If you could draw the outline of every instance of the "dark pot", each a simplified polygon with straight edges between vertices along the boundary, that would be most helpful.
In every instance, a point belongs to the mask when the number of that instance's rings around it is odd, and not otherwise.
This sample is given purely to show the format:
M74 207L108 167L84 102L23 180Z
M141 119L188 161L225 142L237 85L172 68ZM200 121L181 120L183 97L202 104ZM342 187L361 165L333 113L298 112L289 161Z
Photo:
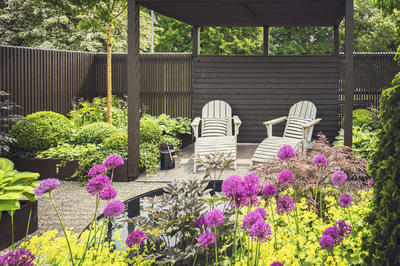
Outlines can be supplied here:
M30 213L32 211L31 215L31 219L29 223L29 229L28 234L32 234L34 232L38 230L38 208L37 201L33 202L27 201L20 201L21 205L21 209L17 210L14 214L13 220L14 224L14 243L22 239L26 236L26 232ZM12 228L11 217L7 212L3 212L0 221L0 251L12 245Z
M193 143L192 135L190 134L184 133L186 134L181 134L176 137L182 141L182 149Z

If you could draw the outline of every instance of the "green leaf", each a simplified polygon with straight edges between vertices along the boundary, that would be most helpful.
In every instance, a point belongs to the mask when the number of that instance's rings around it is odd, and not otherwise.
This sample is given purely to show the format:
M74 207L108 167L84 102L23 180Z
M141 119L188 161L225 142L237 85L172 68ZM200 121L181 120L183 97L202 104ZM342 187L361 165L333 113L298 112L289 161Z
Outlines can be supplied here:
M14 164L11 160L4 158L0 158L0 169L4 171L4 172L11 171L14 169Z
M1 199L0 204L1 204L3 200L14 200L14 199L16 200L20 198L23 194L23 192L21 191L6 191L1 195L0 196L0 201Z
M17 200L1 200L0 203L0 212L2 211L6 211L11 210L20 209L20 202Z
M35 193L31 193L25 192L22 194L27 197L31 202L35 202L36 200L34 194Z

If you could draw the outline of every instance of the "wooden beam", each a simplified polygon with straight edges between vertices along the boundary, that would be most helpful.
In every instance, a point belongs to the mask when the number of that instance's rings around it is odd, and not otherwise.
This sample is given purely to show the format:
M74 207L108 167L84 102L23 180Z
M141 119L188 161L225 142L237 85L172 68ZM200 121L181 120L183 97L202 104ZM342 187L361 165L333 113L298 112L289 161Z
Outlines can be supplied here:
M247 11L254 19L260 23L260 26L265 26L266 24L256 13L255 11L251 9L246 2L240 2L240 3L243 7L243 8L247 10Z
M352 124L353 120L352 116L354 99L354 87L353 89L354 81L354 67L353 44L354 39L353 32L353 6L354 8L353 0L346 0L345 28L345 112L344 135L344 145L347 146L352 147Z
M269 42L270 38L269 38L270 36L269 31L270 27L268 26L264 26L264 34L263 51L264 55L269 55Z
M200 55L200 27L196 26L194 26L193 29L193 56Z
M140 76L139 53L139 41L140 35L139 2L134 0L128 0L128 43L127 66L127 82L128 104L129 108L128 111L128 164L127 171L128 179L134 179L138 177L139 173L140 147L140 117L141 119L140 110Z
M335 55L339 55L339 49L340 45L339 40L339 25L335 25L334 28L334 47L333 51L334 50L333 54Z

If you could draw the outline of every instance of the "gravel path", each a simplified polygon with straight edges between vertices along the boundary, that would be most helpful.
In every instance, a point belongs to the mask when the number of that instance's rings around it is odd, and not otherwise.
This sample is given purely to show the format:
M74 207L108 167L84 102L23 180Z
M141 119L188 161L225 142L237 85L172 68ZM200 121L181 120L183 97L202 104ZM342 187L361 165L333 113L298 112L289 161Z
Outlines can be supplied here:
M63 222L64 226L69 228L73 227L72 234L79 234L91 221L94 215L95 203L95 197L87 193L86 186L82 186L78 183L73 181L60 181L60 185L53 193L54 200ZM49 198L45 196L38 198L38 231L37 231L31 235L41 235L47 231L56 230L62 235L62 230L58 218ZM164 187L166 184L161 183L127 182L114 182L113 187L118 193L116 199L122 201L126 200L152 190ZM98 212L98 216L101 214L106 204L106 201L100 201ZM10 248L0 251L0 255L3 255L10 250Z

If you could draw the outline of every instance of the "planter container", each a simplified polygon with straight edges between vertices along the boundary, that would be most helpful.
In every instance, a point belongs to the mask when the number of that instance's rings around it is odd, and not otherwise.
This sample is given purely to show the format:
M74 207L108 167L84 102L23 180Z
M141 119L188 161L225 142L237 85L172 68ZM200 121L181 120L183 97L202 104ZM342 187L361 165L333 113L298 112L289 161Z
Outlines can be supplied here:
M182 149L193 143L193 139L191 138L194 137L190 134L181 134L176 137L179 138L182 142L182 147L181 147Z
M28 234L32 234L34 232L38 230L38 206L37 201L33 202L27 201L20 201L21 205L21 209L17 210L14 214L14 243L22 239L26 236L26 233L30 211L32 211L31 215L31 219L29 223L29 229ZM12 245L12 234L11 217L7 212L3 212L0 221L0 251Z

